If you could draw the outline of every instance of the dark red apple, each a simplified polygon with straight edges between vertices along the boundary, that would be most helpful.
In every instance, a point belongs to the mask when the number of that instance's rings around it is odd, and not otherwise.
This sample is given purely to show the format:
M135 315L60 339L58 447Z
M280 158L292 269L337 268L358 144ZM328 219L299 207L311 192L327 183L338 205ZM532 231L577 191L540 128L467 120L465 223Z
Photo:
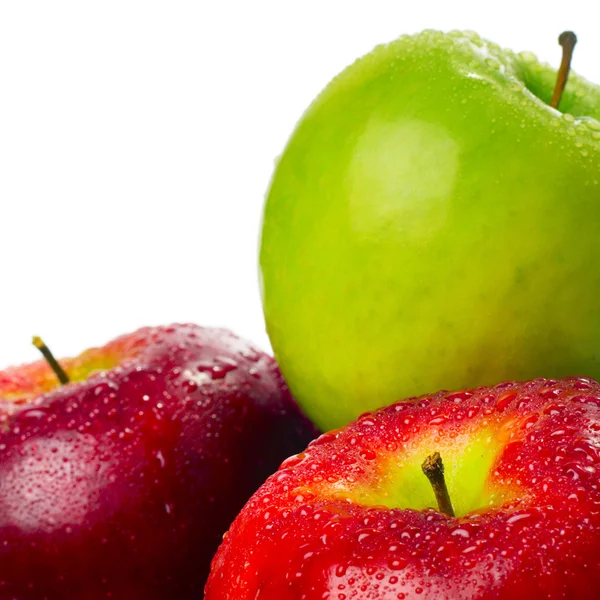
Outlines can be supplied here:
M576 378L557 381L538 380L523 384L511 383L453 393L445 392L404 401L364 416L340 430L320 436L305 452L287 460L249 501L234 522L215 557L206 590L206 600L332 600L481 599L600 599L600 384L588 379ZM422 471L425 461L440 452L455 516L446 508L442 514L432 488Z
M315 431L295 405L273 360L227 331L188 325L143 329L62 363L72 382L61 387L49 367L43 362L0 372L0 600L161 600L201 598L210 560L228 526L247 499L283 459L306 446Z

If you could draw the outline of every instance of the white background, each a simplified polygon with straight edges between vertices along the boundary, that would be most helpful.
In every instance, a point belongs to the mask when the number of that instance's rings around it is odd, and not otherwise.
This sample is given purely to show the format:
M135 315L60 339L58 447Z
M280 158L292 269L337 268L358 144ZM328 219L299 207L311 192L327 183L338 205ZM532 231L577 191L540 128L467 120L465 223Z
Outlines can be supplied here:
M30 340L32 334L42 335L58 356L71 355L144 325L183 321L226 326L268 348L261 312L257 278L257 245L263 198L276 158L303 110L333 75L377 44L426 28L469 28L509 48L532 51L556 66L559 61L558 33L564 29L575 29L580 41L573 64L576 71L600 83L600 41L597 2L453 1L245 1L53 1L0 0L0 367L38 359Z

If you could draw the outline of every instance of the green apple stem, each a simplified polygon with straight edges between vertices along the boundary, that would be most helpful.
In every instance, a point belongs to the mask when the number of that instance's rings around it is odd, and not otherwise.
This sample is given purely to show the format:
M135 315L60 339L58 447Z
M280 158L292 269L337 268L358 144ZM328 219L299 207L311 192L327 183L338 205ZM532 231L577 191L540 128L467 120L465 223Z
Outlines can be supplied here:
M571 31L566 31L561 33L558 39L559 45L561 45L563 50L561 64L557 75L557 79L551 100L549 104L553 108L558 109L567 81L570 70L574 48L577 42L577 36Z
M40 337L34 336L32 340L33 345L40 350L42 354L57 377L61 384L66 384L70 381L68 376L64 370L55 358L49 349Z
M435 452L426 458L422 465L422 470L427 477L433 489L438 505L439 511L444 514L450 517L454 517L455 515L453 507L450 498L444 475L444 466L439 452Z

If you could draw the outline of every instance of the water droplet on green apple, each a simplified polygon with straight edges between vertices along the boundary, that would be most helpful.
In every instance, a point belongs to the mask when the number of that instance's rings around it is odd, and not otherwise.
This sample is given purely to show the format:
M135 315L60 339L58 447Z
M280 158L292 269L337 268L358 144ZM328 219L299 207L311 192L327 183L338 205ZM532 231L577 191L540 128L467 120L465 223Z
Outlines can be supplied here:
M538 63L538 59L536 55L533 53L529 51L523 51L518 54L519 58L523 61L527 63L536 64Z
M584 125L589 129L593 131L600 131L600 122L593 118L582 117L581 120L580 118L582 124Z

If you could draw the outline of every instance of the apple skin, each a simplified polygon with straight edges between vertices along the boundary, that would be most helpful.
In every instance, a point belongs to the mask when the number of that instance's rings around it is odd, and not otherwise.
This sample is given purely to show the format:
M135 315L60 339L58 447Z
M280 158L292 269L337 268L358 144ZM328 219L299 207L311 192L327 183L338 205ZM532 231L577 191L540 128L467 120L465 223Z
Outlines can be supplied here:
M324 89L300 120L278 163L266 199L260 253L263 306L271 343L286 381L306 413L324 431L342 425L367 410L434 389L459 389L503 381L576 375L600 376L600 314L597 303L600 285L600 88L571 73L559 112L548 106L557 73L527 53L516 55L467 32L444 33L429 31L379 47L347 68Z
M600 587L600 385L591 379L572 378L557 381L541 379L526 383L504 383L491 388L447 392L406 400L363 416L339 430L325 434L310 444L305 452L287 460L250 499L232 525L214 559L204 600L306 600L477 599L518 600L571 598L596 600ZM429 507L436 506L433 492L420 467L426 457L439 450L444 463L450 496L457 516L453 519Z
M146 328L61 363L74 382L60 388L45 362L0 372L0 461L0 599L5 600L126 600L200 599L210 562L223 534L245 501L285 458L305 447L316 432L291 398L273 359L226 330L187 325Z

